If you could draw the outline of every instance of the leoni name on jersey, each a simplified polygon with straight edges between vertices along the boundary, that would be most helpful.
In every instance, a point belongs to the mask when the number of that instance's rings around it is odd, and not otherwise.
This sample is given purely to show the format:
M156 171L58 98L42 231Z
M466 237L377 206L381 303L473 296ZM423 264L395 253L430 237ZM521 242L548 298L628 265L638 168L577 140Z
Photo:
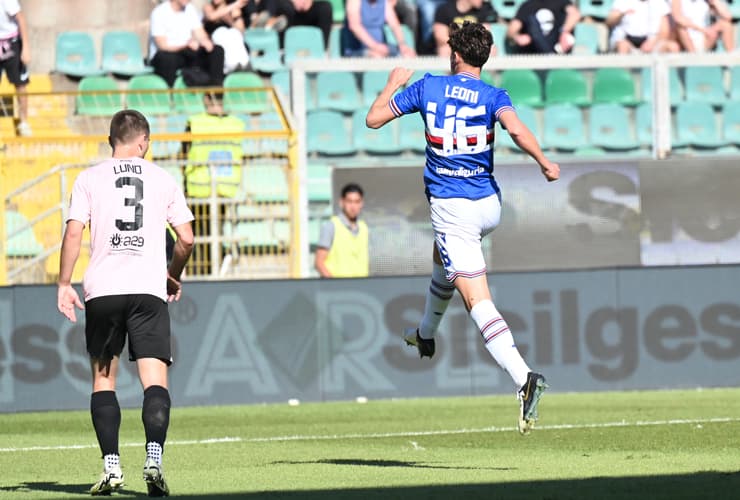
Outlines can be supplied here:
M468 89L463 87L457 86L452 86L450 89L450 85L445 85L445 97L450 97L473 103L478 103L479 92Z

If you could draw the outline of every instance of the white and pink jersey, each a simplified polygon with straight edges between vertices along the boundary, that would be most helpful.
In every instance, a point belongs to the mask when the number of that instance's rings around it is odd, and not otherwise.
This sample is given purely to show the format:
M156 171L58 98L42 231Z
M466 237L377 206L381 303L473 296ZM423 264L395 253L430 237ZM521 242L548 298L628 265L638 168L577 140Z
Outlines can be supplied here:
M85 301L102 296L132 294L151 294L166 300L166 223L176 226L192 221L194 217L187 206L182 190L171 175L151 162L138 158L117 159L113 158L85 170L78 176L73 188L67 220L77 220L89 226L91 233L91 258L83 280Z

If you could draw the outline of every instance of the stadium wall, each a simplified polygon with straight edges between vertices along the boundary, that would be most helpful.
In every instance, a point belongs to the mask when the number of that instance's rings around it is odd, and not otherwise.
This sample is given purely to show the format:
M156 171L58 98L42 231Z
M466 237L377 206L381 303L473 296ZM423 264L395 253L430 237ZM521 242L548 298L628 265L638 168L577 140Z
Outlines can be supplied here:
M171 306L175 358L170 381L175 406L284 402L291 398L307 401L352 399L356 397L385 398L514 393L509 377L494 365L457 296L442 323L435 360L419 359L415 349L402 345L400 332L420 319L428 278L404 276L366 279L187 283L184 300ZM554 392L737 386L737 367L740 360L740 303L736 294L740 266L728 266L640 268L581 271L500 273L490 276L492 291L529 363L546 374ZM90 373L84 349L84 320L72 325L55 311L55 286L15 286L0 289L0 409L4 412L57 409L83 409L89 406ZM123 362L118 390L122 406L140 406L141 394L133 363Z

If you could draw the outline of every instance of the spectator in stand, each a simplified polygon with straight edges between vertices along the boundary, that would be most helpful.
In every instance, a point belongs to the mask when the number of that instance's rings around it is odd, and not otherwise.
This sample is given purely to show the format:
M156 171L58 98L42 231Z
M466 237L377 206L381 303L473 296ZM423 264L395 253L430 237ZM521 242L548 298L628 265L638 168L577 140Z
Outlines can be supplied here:
M314 26L318 27L322 30L325 47L328 47L330 34L333 20L333 11L331 3L325 0L280 0L282 4L282 10L288 21L288 27L297 26Z
M449 37L449 26L454 23L460 25L465 21L469 21L484 24L490 32L490 23L497 21L497 13L489 2L484 0L449 0L444 4L439 6L435 14L433 29L433 33L436 46L436 54L443 57L449 57L452 52L448 43Z
M224 48L224 66L223 71L227 74L237 70L243 70L247 68L249 57L244 41L245 24L242 15L241 9L247 4L248 0L212 0L203 6L203 27L215 44Z
M449 0L416 0L418 12L418 48L420 53L429 54L436 54L436 49L433 34L433 25L437 9Z
M246 5L242 8L242 15L249 28L261 28L274 30L281 33L288 27L288 20L285 15L283 5L277 0L249 0Z
M637 51L646 53L655 52L677 52L679 48L678 43L671 39L670 14L670 7L665 0L615 0L605 22L611 30L610 41L610 50L622 54L627 54Z
M414 48L406 41L399 21L395 11L395 0L347 0L345 8L346 12L346 20L341 32L342 55L352 57L380 57L397 56L412 57L416 55ZM388 44L385 36L384 27L387 22L398 44L394 45Z
M507 31L507 38L514 53L537 54L569 53L572 49L575 41L572 33L581 16L577 7L569 0L526 0L519 8L514 18L510 21Z
M671 10L678 42L683 50L687 52L705 52L715 48L720 37L726 51L731 52L735 49L734 31L732 23L732 15L726 3L721 0L672 0Z
M27 67L31 58L29 39L24 15L19 4L18 0L0 0L0 79L4 70L8 79L15 87L18 95L19 113L19 121L17 129L19 136L30 136L32 132L27 120L27 104L26 89L29 82L29 77Z
M214 44L201 23L200 15L189 0L166 0L153 9L150 20L150 46L149 51L150 63L156 73L172 86L176 78L177 70L183 69L183 76L188 85L221 86L223 82L224 52L222 47Z

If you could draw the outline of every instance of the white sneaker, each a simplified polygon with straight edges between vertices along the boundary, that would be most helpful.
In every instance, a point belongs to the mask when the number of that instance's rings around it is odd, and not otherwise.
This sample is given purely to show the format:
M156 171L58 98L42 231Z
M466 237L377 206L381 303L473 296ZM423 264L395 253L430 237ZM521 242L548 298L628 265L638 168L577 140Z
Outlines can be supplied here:
M121 466L102 471L101 477L98 482L93 485L90 490L90 494L94 496L101 495L110 495L111 492L120 488L124 485L124 477L120 467Z
M162 497L169 496L169 488L164 478L163 467L151 458L147 458L143 470L143 478L147 484L148 494L149 497Z
M30 125L25 121L20 121L17 127L17 131L18 135L23 137L27 137L32 135L32 131Z

